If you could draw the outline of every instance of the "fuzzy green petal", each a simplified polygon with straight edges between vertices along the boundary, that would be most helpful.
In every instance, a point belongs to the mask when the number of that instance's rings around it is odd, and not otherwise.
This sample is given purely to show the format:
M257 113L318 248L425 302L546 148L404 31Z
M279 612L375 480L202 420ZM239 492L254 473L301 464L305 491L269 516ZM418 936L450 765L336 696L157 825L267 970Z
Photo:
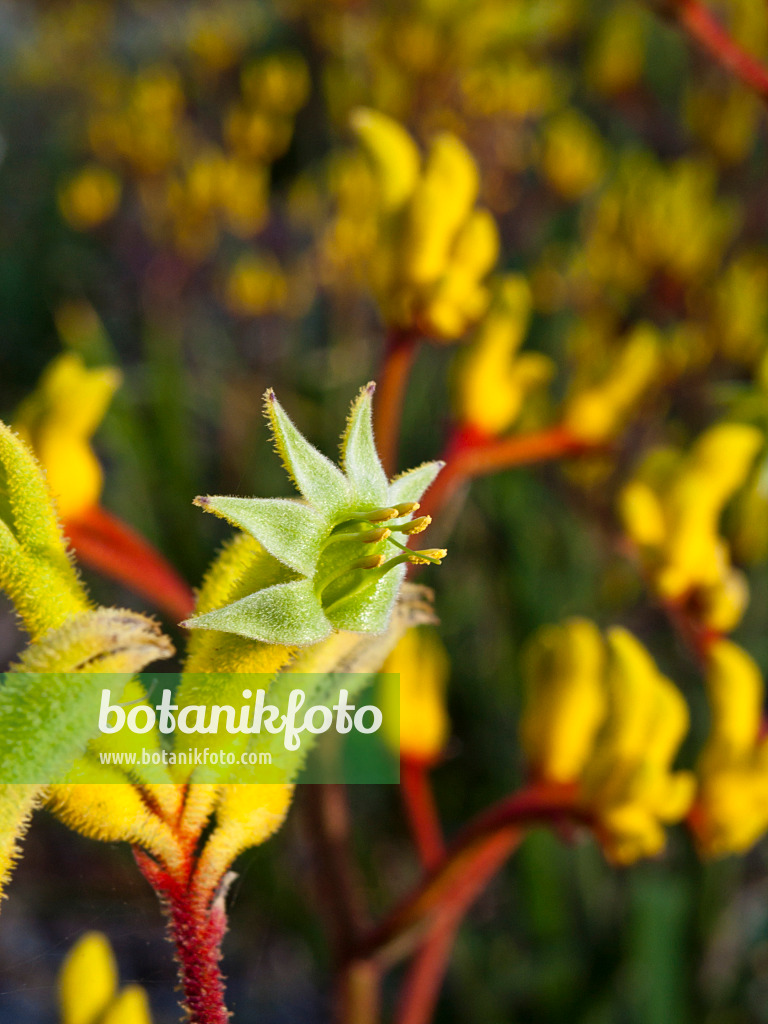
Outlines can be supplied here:
M257 591L220 609L214 610L193 618L182 624L190 628L211 629L240 635L267 643L304 646L321 641L330 633L331 627L314 592L311 580L298 580Z
M296 501L284 499L263 499L222 496L196 498L196 504L252 535L267 551L281 562L305 576L311 576L314 572L324 536L327 531L325 519L315 510Z
M301 493L311 505L325 514L333 515L352 506L352 500L350 490L345 476L336 466L309 443L298 430L285 412L272 391L268 390L265 397L265 412L271 427L277 449L287 470Z
M352 407L345 432L342 438L342 466L358 502L381 506L386 503L388 492L388 481L381 464L374 440L372 420L372 398L376 385L369 382L360 392Z
M419 501L424 493L432 483L445 464L442 460L424 463L417 467L404 473L392 481L389 488L388 501L393 505L403 502L412 502Z
M394 567L387 573L370 589L343 602L328 611L328 618L336 629L353 632L379 634L386 630L401 585L406 573L406 565Z

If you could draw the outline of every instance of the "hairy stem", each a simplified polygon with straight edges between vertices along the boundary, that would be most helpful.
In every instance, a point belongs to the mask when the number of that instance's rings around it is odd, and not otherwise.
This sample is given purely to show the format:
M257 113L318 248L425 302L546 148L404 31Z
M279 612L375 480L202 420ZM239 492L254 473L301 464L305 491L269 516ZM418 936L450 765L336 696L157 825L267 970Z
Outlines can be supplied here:
M202 904L187 884L172 876L139 849L134 854L141 870L157 894L167 920L169 935L175 947L187 1024L228 1024L230 1016L225 1004L224 980L220 970L221 945L226 929L225 899L226 895L226 878L219 893L209 906Z

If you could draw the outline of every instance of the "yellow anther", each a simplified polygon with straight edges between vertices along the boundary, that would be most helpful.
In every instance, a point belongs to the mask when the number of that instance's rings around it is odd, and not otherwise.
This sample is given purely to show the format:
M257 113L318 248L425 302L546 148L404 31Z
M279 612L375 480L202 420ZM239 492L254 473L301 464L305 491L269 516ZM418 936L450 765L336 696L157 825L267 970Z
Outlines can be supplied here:
M395 511L398 517L401 517L412 513L420 508L420 502L404 502L406 503L401 503L395 506Z
M421 533L432 523L432 517L427 515L418 518L398 528L399 532L411 536Z
M349 570L358 569L376 569L383 565L385 558L381 553L376 555L366 556L356 561L349 566Z

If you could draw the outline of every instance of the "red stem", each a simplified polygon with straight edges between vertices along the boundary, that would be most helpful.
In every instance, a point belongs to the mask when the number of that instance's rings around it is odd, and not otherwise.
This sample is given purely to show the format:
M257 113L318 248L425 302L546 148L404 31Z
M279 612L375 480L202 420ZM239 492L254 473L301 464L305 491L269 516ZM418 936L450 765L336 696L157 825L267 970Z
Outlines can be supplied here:
M165 558L139 534L121 520L98 506L94 506L77 518L65 521L64 528L78 557L83 563L116 580L148 600L177 622L189 616L194 606L194 594L192 590Z
M392 329L388 334L382 367L379 373L377 388L377 399L374 409L374 423L378 449L386 474L391 477L396 470L398 444L403 405L408 382L420 340L418 335L409 331Z
M453 892L486 856L485 850L497 842L503 843L499 835L506 835L510 841L520 827L536 823L551 824L573 823L591 825L590 815L578 806L576 785L542 785L529 787L502 800L473 819L457 836L449 846L443 858L412 892L401 901L398 906L357 945L356 955L363 960L395 947L402 953L404 935L419 925L430 922Z
M462 879L448 894L444 904L431 923L425 939L412 964L399 1003L396 1024L428 1024L432 1017L448 965L456 934L463 918L476 899L518 845L523 833L516 828L502 830L487 841L469 866Z
M134 854L140 869L158 895L168 922L169 934L175 946L188 1024L228 1024L230 1015L226 1008L224 983L219 966L221 958L221 945L226 929L225 886L209 907L203 906L189 887L172 876L140 850L135 849Z
M672 0L669 4L663 8L664 14L668 11L670 15L687 34L694 40L724 69L735 76L744 84L758 94L762 100L768 102L768 70L756 59L739 45L729 34L706 7L697 0Z
M425 496L420 514L436 514L446 505L464 482L475 477L491 474L500 470L599 451L605 447L576 437L564 426L557 425L539 431L499 438L480 435L462 426L455 429L446 447L444 456L445 466Z
M445 849L442 831L427 768L424 764L404 758L401 763L400 788L412 833L423 867L428 870L436 866L444 857Z

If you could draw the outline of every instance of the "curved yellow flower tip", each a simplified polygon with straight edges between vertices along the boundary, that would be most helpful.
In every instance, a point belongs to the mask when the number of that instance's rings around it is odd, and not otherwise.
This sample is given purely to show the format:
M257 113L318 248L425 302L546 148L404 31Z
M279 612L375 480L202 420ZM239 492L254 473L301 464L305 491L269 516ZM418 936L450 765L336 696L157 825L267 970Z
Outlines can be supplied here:
M652 488L642 481L637 480L631 482L622 489L619 498L619 513L625 529L632 541L639 546L651 548L660 547L664 542L666 534L666 524L662 505Z
M761 674L753 659L742 649L730 641L720 640L712 645L708 654L707 692L711 709L710 733L698 761L699 791L691 822L700 852L706 857L713 858L747 851L768 828L768 742L760 739L764 686Z
M20 435L32 446L46 471L49 485L56 499L60 514L65 519L74 518L99 501L103 480L101 467L89 443L121 381L121 376L116 369L108 367L88 369L80 356L74 353L66 353L53 360L46 370L35 393L20 406L14 425Z
M138 984L130 984L117 993L118 978L115 958L106 936L96 931L84 934L68 954L61 968L58 981L61 1024L153 1024L146 992Z
M558 626L544 627L536 633L527 650L524 662L525 708L521 722L521 742L534 776L545 781L570 782L578 779L591 756L597 734L605 715L607 703L603 681L604 647L598 628L587 619L573 618Z
M116 961L106 936L94 931L82 936L68 954L59 973L58 983L61 1024L97 1024L116 994L118 979Z
M382 674L393 674L382 679L380 685L381 706L384 716L384 738L389 747L402 758L426 765L434 764L439 758L448 739L450 724L445 703L445 693L450 671L450 664L446 650L435 629L426 627L408 629L381 667ZM399 731L395 724L399 708Z
M479 325L474 338L459 362L457 377L457 410L459 421L486 435L498 435L514 424L528 395L537 387L549 381L554 373L554 363L540 353L517 354L528 327L532 303L531 289L524 276L509 274L502 279L490 308Z
M124 841L140 846L161 859L170 868L181 866L183 858L171 829L164 821L148 809L137 789L125 780L120 771L97 766L100 775L107 780L102 783L51 786L48 807L67 827L93 839L106 842Z
M727 549L718 536L719 519L726 504L745 481L758 451L765 441L759 429L743 424L729 423L715 426L701 436L685 461L663 500L667 511L668 535L665 547L665 564L658 576L658 587L665 596L675 598L693 586L713 587L722 583L729 570Z
M135 983L123 988L99 1024L153 1024L147 995L144 989Z
M279 829L285 819L295 790L292 785L274 784L223 785L216 806L216 825L200 856L193 886L198 895L209 895L214 891L227 870L241 852L265 841Z
M760 670L749 654L732 641L720 640L711 645L707 658L706 684L712 719L709 737L700 758L699 769L705 772L740 761L749 755L755 748L760 732L764 687Z
M397 121L378 111L367 108L358 108L351 113L351 125L372 162L379 182L383 209L390 213L401 209L413 193L418 179L421 162L420 152L412 137Z
M58 189L58 201L60 212L69 225L79 231L85 231L96 227L111 217L116 211L120 201L121 185L119 178L107 168L94 164L90 164L79 171Z
M608 441L623 425L635 406L653 383L661 365L659 332L650 324L640 324L632 331L607 374L601 381L574 394L566 400L563 411L563 422L573 435L591 442Z
M403 248L403 277L418 287L435 283L444 271L459 229L469 216L478 194L479 178L477 166L470 152L458 138L446 131L435 138L429 150L424 170L411 199Z

